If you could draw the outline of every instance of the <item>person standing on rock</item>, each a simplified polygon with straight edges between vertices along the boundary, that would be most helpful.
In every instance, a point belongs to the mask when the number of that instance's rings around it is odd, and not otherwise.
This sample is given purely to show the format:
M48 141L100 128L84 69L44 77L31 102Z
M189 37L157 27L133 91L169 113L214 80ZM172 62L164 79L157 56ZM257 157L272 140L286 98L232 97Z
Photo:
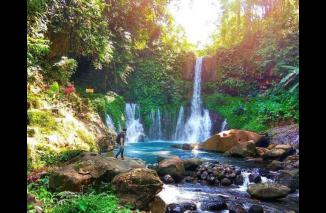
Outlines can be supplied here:
M119 146L119 150L116 155L115 158L119 158L118 157L121 153L121 159L124 160L123 154L124 150L124 145L126 136L126 132L127 130L125 127L122 132L120 132L117 136L116 141Z

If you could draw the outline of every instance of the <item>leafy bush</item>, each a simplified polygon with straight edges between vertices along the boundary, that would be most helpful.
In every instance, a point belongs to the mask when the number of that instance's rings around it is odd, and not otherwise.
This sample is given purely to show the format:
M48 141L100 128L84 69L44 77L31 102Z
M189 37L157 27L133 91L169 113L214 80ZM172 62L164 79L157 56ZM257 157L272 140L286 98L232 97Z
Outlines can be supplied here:
M28 66L30 66L38 63L48 54L50 50L49 45L49 40L41 38L33 38L29 36L27 36L27 62Z
M45 166L57 165L58 164L63 163L77 156L81 153L85 151L81 150L64 150L58 153L51 150L47 148L43 149L39 147L38 146L38 151L40 155L40 159Z
M74 198L65 200L63 203L58 205L53 208L52 212L54 213L58 213L87 212L93 213L100 212L110 212L123 213L127 213L131 212L131 210L127 208L119 208L118 201L117 197L111 194L106 194L104 193L100 194L95 194L91 193L86 195L81 195Z
M27 192L33 195L35 195L36 199L42 201L45 208L45 212L60 213L66 213L93 212L93 213L100 212L128 213L131 213L130 207L128 206L123 207L119 205L119 201L117 197L112 193L110 187L108 187L108 184L102 184L95 188L89 188L87 192L83 194L82 193L64 192L56 193L58 192L51 192L49 188L49 180L47 176L32 183L27 186ZM31 206L27 208L32 212Z
M217 84L217 89L222 92L233 96L244 96L249 94L257 88L257 87L254 83L250 83L243 80L239 80L234 78L227 78L223 80L220 80Z
M48 94L50 98L54 98L59 94L60 90L60 88L58 82L55 81L50 87L48 91Z
M50 79L54 81L58 81L61 85L66 85L72 75L77 67L77 63L76 60L67 58L68 57L62 56L61 60L55 63L52 68L47 75L46 75L48 79Z

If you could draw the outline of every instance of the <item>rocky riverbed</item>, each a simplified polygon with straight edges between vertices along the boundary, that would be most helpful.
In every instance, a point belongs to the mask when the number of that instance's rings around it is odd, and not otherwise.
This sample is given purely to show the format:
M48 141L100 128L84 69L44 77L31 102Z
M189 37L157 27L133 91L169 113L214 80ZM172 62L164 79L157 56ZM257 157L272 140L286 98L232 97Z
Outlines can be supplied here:
M243 150L249 149L254 150L255 155L234 157L230 152L226 154L194 149L195 145L184 145L178 142L152 142L128 144L126 148L126 160L114 159L110 153L101 154L88 152L83 153L51 172L49 182L51 189L55 191L66 191L79 192L89 185L100 184L104 182L110 183L120 199L121 204L130 204L144 212L158 213L189 212L278 212L298 212L299 194L299 154L291 144L270 144L266 147L262 147L249 145L241 146ZM170 146L178 144L178 148ZM258 149L267 149L262 152ZM244 151L239 148L239 152Z

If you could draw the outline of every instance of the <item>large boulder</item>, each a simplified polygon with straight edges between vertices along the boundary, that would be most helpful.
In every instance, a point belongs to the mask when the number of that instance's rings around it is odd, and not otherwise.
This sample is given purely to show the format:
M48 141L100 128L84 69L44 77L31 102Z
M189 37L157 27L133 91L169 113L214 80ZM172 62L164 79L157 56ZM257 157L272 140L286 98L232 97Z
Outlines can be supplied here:
M239 143L238 145L234 146L225 153L228 155L234 157L250 157L248 156L255 157L257 154L256 147L254 141L250 140L250 141Z
M290 192L291 191L289 187L275 183L260 183L258 184L250 184L247 191L253 197L258 198L256 199L266 200L282 198L287 196Z
M137 168L130 171L122 173L114 177L111 183L119 198L122 204L129 204L139 209L143 210L147 210L151 207L148 205L154 201L155 197L163 188L163 184L155 171L150 169L142 168Z
M242 130L231 129L231 130L224 131L214 135L199 145L199 149L207 150L210 151L225 152L232 148L233 147L243 142L251 141L252 140L255 144L264 139L264 136L261 135L253 132Z
M276 178L275 182L286 186L290 188L291 190L291 192L295 192L299 187L299 170L297 169L293 169L295 170L280 170L280 173Z
M290 144L296 148L296 149L299 148L299 125L297 124L292 124L294 125L289 125L278 127L273 128L267 131L268 136L271 144Z
M185 170L183 162L179 157L175 156L171 157L173 158L166 159L162 161L159 163L158 174L161 176L167 175L167 174L171 175L173 179L177 182L181 181L182 179L185 175Z
M69 161L64 166L57 169L52 172L49 178L49 185L52 190L57 191L70 191L77 192L81 191L86 186L92 183L96 183L102 181L106 182L110 182L115 176L123 172L129 171L134 168L145 168L145 164L140 161L132 159L126 158L123 160L119 160L112 157L105 157L100 155L96 153L87 152L83 153Z

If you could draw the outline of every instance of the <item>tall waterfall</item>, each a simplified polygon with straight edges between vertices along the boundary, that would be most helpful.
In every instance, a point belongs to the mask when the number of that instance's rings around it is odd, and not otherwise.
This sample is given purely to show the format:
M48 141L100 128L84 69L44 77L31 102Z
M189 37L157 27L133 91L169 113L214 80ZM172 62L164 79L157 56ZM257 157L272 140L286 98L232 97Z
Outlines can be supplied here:
M203 57L202 59L201 57L196 59L195 69L194 84L192 100L191 105L191 113L190 117L186 123L185 128L185 137L184 137L186 141L196 142L200 142L203 141L209 137L212 124L209 114L208 110L204 109L203 109L202 105L201 94L201 79L202 63Z
M154 140L158 140L162 139L162 130L161 117L161 113L159 108L158 108L155 113L152 109L150 114L150 118L152 125L150 126L149 133L149 138Z
M127 132L126 137L126 142L137 142L144 133L144 131L143 126L140 121L140 111L138 105L131 103L127 103L125 107L126 123Z
M183 133L185 122L184 108L185 107L181 106L179 111L176 127L175 131L174 140L182 140Z
M105 114L105 119L107 127L115 131L116 131L115 126L114 128L114 124L110 116L108 115L110 114Z

